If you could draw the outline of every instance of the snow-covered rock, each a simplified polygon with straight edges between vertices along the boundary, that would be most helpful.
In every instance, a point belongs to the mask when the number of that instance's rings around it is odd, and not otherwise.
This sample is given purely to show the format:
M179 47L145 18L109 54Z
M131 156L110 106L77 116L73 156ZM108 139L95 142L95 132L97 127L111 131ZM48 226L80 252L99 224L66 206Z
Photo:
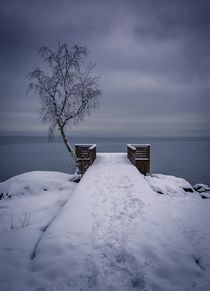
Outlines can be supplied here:
M210 187L207 185L203 184L199 183L201 184L197 184L193 186L194 190L198 192L201 196L203 199L208 198L210 198Z
M197 184L192 187L198 192L201 193L206 192L210 192L210 187L204 184Z
M153 190L158 194L162 194L166 197L170 197L177 198L177 197L181 198L190 197L195 198L199 198L199 197L194 190L191 184L184 179L182 178L178 178L174 176L159 174L153 174L150 176L146 176L145 178L148 182Z
M58 192L65 191L69 186L69 182L72 182L73 175L58 172L48 171L34 171L32 172L28 172L11 178L4 182L0 183L0 189L1 199L6 198L11 198L18 195L29 195L31 196L36 195L40 195L43 197L48 191L53 192Z

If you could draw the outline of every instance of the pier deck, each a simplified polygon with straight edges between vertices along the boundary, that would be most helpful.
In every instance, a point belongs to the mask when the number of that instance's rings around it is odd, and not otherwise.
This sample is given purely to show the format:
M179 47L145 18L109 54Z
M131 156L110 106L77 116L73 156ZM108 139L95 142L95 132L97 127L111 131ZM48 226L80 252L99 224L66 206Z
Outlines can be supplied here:
M78 186L58 217L46 233L38 248L34 262L39 267L38 271L42 273L42 266L49 265L48 275L44 274L44 278L49 278L49 289L62 286L63 290L98 290L102 291L113 290L117 291L140 290L177 290L178 286L184 286L184 290L189 290L193 280L199 281L202 272L194 260L195 255L193 249L188 243L168 211L160 202L142 174L130 163L125 154L97 154L97 158L84 175ZM66 271L59 274L59 281L56 272L64 266L68 267ZM47 249L54 250L49 258L45 251Z

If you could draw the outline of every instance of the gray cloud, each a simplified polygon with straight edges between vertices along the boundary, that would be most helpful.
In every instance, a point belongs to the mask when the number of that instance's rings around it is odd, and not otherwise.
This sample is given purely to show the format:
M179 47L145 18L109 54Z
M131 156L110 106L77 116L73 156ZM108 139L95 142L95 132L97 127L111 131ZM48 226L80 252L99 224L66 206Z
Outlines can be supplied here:
M37 58L37 49L44 44L54 48L58 41L64 41L71 45L75 43L88 46L91 53L90 57L96 64L97 72L101 74L100 84L103 93L100 110L92 115L87 121L72 129L74 134L151 135L209 135L210 85L210 41L209 37L210 25L210 6L209 1L182 0L178 1L116 0L61 1L49 0L43 1L15 0L2 3L0 10L0 54L1 62L0 73L1 77L0 82L1 89L0 96L0 133L42 133L46 131L46 125L42 125L38 117L39 100L36 95L25 96L27 85L25 75L41 62Z

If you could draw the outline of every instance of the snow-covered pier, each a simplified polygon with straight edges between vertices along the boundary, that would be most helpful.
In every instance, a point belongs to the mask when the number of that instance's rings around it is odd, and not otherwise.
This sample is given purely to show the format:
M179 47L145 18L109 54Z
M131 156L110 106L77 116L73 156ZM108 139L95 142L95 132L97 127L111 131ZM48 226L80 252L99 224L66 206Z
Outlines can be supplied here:
M202 284L203 271L196 261L196 254L192 247L187 241L168 211L159 201L144 177L128 160L125 154L107 154L97 154L97 159L84 175L80 183L55 222L46 233L37 249L36 256L33 262L33 268L39 273L40 287L47 282L48 290L59 290L54 287L63 286L64 290L98 290L102 291L113 290L117 291L140 290L176 290L180 286L185 290L193 290L193 284Z
M130 161L139 171L140 172L145 175L150 172L150 144L127 144L127 157ZM92 165L94 161L96 158L96 144L76 144L75 147L75 152L77 160L77 166L80 173L80 174L84 174L90 165Z
M0 249L2 266L0 274L0 290L20 291L36 290L55 291L59 290L82 291L90 290L97 291L127 291L131 290L164 291L196 291L201 290L209 291L210 281L210 256L209 243L210 239L209 200L203 200L198 193L182 190L190 189L191 185L183 179L162 175L144 176L128 161L126 153L98 153L95 161L87 170L79 184L71 182L71 175L49 172L44 176L43 172L28 173L13 178L3 183L1 187L10 194L15 188L14 198L1 201L1 206L7 214L2 215L1 228L8 223L10 213L17 214L24 210L30 211L31 219L28 224L18 227L12 231L1 231ZM46 186L47 179L52 179L51 183ZM17 188L22 195L18 199ZM33 179L36 183L33 187Z

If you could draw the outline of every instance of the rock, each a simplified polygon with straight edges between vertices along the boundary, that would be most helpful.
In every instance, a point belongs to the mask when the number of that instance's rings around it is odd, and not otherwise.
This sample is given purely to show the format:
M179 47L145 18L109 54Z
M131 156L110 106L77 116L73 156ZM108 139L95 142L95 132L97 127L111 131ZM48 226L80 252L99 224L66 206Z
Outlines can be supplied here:
M204 199L210 199L210 198L204 195L201 195L201 198Z
M184 191L187 192L193 193L193 189L191 188L183 188Z
M210 189L208 185L202 184L197 184L193 186L194 190L200 193L209 192L210 192Z

